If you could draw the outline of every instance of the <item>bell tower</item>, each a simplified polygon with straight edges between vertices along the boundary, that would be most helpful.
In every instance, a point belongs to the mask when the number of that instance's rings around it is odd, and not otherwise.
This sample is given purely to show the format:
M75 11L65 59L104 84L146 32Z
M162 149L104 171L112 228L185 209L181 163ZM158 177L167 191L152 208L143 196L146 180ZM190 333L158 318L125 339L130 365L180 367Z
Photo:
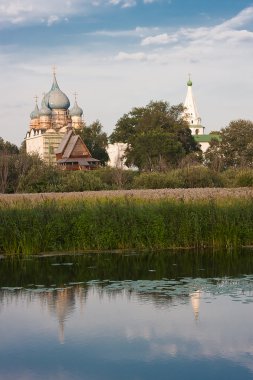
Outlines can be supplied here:
M184 104L185 109L184 112L184 118L188 123L192 133L192 135L203 135L204 133L204 128L201 124L201 118L198 112L196 102L193 93L192 88L192 84L193 84L189 73L189 79L187 83L187 93L186 98Z

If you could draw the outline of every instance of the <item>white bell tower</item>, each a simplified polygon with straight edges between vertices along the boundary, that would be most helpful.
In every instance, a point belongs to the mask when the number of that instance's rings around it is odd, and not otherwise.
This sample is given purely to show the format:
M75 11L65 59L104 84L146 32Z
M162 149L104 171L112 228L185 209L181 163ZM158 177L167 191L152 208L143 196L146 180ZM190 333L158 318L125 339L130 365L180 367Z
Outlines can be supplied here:
M199 115L196 104L192 89L192 82L189 74L189 79L187 83L187 93L186 98L184 104L185 109L184 112L184 118L188 123L192 133L192 135L203 135L204 133L204 128L201 124L201 118Z

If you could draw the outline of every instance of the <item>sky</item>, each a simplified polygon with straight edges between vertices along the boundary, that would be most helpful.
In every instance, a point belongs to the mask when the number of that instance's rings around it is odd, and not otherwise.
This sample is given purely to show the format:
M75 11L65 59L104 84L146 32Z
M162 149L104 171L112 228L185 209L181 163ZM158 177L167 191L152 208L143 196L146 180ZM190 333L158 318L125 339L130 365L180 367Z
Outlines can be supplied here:
M253 120L253 88L252 84L253 72L253 0L65 0L0 0L0 80L2 93L0 111L0 137L20 146L29 127L30 114L35 104L35 95L39 98L39 106L44 93L50 90L52 82L52 67L55 66L58 83L61 89L69 98L72 106L76 91L78 104L83 108L85 121L87 125L98 119L108 134L112 132L118 119L134 107L144 106L152 100L167 100L172 106L185 101L188 76L190 72L193 84L193 91L206 133L226 127L230 121L241 118Z

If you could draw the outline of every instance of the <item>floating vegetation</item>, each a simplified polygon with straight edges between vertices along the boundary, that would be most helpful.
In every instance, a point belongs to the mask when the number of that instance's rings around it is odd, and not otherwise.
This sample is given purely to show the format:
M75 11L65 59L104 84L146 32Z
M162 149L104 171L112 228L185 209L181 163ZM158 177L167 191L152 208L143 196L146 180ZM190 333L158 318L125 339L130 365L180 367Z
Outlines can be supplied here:
M0 292L11 293L20 292L36 294L59 292L64 292L67 290L73 290L88 286L88 289L96 288L103 292L109 293L126 292L132 295L134 294L143 296L147 299L155 297L154 300L159 301L159 298L166 298L171 301L173 300L184 304L189 298L198 299L202 298L205 303L210 303L218 296L227 296L231 298L231 301L249 304L253 302L253 277L250 275L237 278L197 278L192 278L188 277L177 280L170 280L166 279L156 280L138 280L134 281L126 280L119 281L111 280L95 280L84 282L70 282L61 287L48 287L41 285L34 285L34 287L1 287Z

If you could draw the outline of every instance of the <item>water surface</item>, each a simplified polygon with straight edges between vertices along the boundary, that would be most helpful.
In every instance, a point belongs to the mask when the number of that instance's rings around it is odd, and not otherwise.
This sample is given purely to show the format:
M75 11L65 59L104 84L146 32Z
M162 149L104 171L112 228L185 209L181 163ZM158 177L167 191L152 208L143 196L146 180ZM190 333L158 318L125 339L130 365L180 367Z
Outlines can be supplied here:
M198 253L194 252L116 253L91 254L83 256L63 256L19 259L2 259L0 263L0 380L49 379L127 380L134 379L253 379L253 331L252 327L253 305L253 252L246 250L240 253Z

